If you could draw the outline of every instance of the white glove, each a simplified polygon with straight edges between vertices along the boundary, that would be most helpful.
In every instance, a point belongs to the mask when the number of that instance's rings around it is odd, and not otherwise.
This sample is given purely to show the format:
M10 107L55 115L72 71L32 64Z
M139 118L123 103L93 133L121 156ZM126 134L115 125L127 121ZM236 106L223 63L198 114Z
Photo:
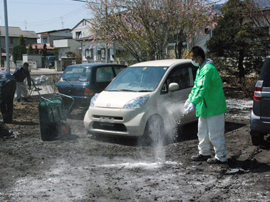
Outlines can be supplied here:
M185 101L184 106L184 108L187 108L188 107L190 103L190 99L189 98Z
M185 114L189 114L190 112L194 111L195 107L196 106L192 103L190 103L185 111Z

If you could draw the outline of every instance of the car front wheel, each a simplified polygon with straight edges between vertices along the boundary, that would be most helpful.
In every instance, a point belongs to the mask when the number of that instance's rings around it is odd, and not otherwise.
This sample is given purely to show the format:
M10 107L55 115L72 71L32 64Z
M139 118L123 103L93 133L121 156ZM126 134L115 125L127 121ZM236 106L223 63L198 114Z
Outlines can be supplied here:
M156 146L163 145L164 137L165 137L164 130L164 124L163 120L160 116L157 115L151 116L147 122L143 137L144 144L145 143L149 145Z

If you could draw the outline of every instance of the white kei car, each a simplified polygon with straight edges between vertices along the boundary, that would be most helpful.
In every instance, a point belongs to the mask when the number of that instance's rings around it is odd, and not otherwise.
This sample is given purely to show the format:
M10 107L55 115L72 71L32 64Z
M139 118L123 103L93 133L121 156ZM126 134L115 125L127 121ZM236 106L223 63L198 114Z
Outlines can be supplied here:
M139 137L148 143L157 144L164 141L165 138L172 138L175 134L177 125L196 121L195 111L189 114L184 116L184 104L193 86L196 74L197 67L193 66L190 59L170 59L166 60L159 60L143 62L133 65L125 69L100 93L95 95L91 101L90 106L85 115L84 122L85 129L91 134L96 136L100 134L134 137Z

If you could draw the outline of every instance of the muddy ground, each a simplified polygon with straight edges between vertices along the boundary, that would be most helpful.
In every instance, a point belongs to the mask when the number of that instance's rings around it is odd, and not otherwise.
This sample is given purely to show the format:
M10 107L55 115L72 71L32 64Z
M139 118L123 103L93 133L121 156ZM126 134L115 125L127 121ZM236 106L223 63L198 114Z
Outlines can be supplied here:
M229 162L223 165L210 165L205 162L196 162L190 161L191 155L197 154L196 124L192 124L179 131L179 137L176 142L159 148L137 146L135 139L115 138L106 137L95 139L85 132L82 121L85 111L77 110L73 111L67 121L71 126L71 135L62 137L52 141L42 141L40 137L38 110L38 102L15 102L14 123L6 125L11 129L20 133L16 138L0 139L0 201L21 202L37 201L42 202L68 201L84 202L93 201L116 202L139 201L143 202L160 201L164 202L191 201L270 201L270 150L266 148L252 145L249 134L249 112L252 105L251 100L241 100L227 99L229 111L226 114L226 137Z

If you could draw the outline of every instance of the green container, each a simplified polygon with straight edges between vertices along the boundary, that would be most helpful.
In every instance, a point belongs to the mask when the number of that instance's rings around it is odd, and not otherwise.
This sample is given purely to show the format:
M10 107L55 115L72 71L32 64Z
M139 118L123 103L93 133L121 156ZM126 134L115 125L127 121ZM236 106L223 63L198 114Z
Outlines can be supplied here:
M60 96L56 96L58 97L48 98L50 99L44 98L39 104L39 115L40 125L41 139L44 141L52 140L56 137L58 133L58 129L57 126L61 121L66 120L66 114L64 110L64 107L62 99Z

